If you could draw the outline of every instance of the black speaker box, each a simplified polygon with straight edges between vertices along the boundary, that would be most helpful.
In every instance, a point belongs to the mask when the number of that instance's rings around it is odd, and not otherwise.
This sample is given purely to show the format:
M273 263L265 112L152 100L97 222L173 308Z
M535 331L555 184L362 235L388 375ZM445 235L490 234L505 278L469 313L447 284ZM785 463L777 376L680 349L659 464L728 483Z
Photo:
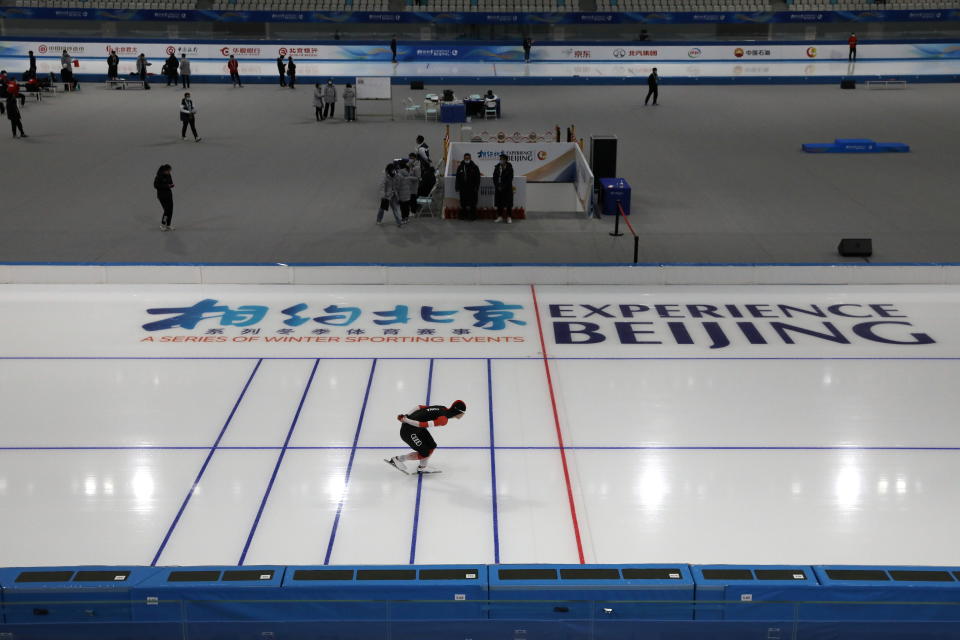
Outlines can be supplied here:
M453 90L447 89L443 89L443 102L452 102L454 99L454 94Z
M847 257L868 257L872 256L872 240L868 238L857 239L851 238L845 238L840 241L838 248L839 255Z
M415 80L410 82L410 90L424 90L424 82L421 80Z
M591 170L593 171L595 179L617 177L617 149L618 139L614 136L591 136L589 149L590 155L589 159Z
M856 84L854 79L850 78L842 78L840 85L841 89L856 89Z

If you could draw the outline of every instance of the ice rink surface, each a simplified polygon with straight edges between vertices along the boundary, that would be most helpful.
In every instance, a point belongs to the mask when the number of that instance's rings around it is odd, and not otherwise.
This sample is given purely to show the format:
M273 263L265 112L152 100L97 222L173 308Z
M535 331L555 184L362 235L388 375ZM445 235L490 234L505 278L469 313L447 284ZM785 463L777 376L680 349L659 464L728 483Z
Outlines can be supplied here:
M958 396L960 289L944 286L842 287L527 287L7 286L0 289L2 357L0 361L0 512L0 566L80 564L284 564L500 562L593 562L960 564ZM395 415L423 402L448 404L457 398L469 405L465 418L432 432L440 445L431 462L443 473L418 477L399 474L382 460L403 450Z

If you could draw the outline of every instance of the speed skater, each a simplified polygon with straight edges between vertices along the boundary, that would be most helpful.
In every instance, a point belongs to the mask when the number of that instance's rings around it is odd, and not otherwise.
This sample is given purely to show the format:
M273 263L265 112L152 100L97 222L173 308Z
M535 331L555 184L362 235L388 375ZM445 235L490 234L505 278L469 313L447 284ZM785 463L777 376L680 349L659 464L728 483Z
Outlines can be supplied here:
M449 420L462 418L466 410L466 404L461 400L455 400L449 408L442 405L419 405L408 413L398 415L397 419L401 422L400 437L413 451L409 453L392 457L384 460L389 464L404 473L411 473L406 469L405 461L419 460L416 473L435 473L440 471L434 468L428 468L428 459L438 446L427 428L445 426Z

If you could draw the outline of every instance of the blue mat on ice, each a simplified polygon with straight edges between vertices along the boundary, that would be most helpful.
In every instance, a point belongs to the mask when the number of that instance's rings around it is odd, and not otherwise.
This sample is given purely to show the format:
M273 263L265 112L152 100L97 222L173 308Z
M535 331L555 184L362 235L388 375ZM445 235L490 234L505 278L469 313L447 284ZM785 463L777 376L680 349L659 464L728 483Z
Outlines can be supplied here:
M812 153L865 153L910 152L909 146L903 143L891 142L878 142L868 139L837 139L832 143L802 143L802 151Z

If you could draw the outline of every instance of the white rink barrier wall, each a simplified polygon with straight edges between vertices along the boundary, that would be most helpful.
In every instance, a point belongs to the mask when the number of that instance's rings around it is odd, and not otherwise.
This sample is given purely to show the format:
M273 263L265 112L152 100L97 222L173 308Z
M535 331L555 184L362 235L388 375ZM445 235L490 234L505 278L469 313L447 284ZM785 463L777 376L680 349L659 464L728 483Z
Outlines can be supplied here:
M141 53L155 64L170 55L186 54L190 59L226 61L232 54L240 61L272 62L280 55L292 55L298 61L390 61L389 51L384 44L330 44L325 42L160 40L154 41L60 40L0 40L0 56L26 58L28 51L34 51L38 59L58 59L64 49L81 62L77 73L99 73L101 65L90 63L101 62L105 70L105 60L110 50L116 50L122 62L131 62ZM649 42L631 42L623 44L541 44L533 47L531 59L536 62L585 62L651 63L671 61L767 61L776 60L813 61L847 60L848 48L846 42L787 42L658 44ZM960 42L875 43L861 42L858 46L859 58L873 60L924 60L957 58ZM477 43L459 45L438 42L425 49L402 44L402 61L508 62L512 60L479 53ZM479 47L489 54L491 47L501 54L520 47L484 43ZM159 72L159 65L151 71Z
M34 265L15 264L0 265L0 284L194 284L385 285L514 285L518 284L567 285L781 285L840 284L960 284L960 264L911 265L851 263L847 264L786 265L776 264L711 265L707 264L629 265L287 265Z

